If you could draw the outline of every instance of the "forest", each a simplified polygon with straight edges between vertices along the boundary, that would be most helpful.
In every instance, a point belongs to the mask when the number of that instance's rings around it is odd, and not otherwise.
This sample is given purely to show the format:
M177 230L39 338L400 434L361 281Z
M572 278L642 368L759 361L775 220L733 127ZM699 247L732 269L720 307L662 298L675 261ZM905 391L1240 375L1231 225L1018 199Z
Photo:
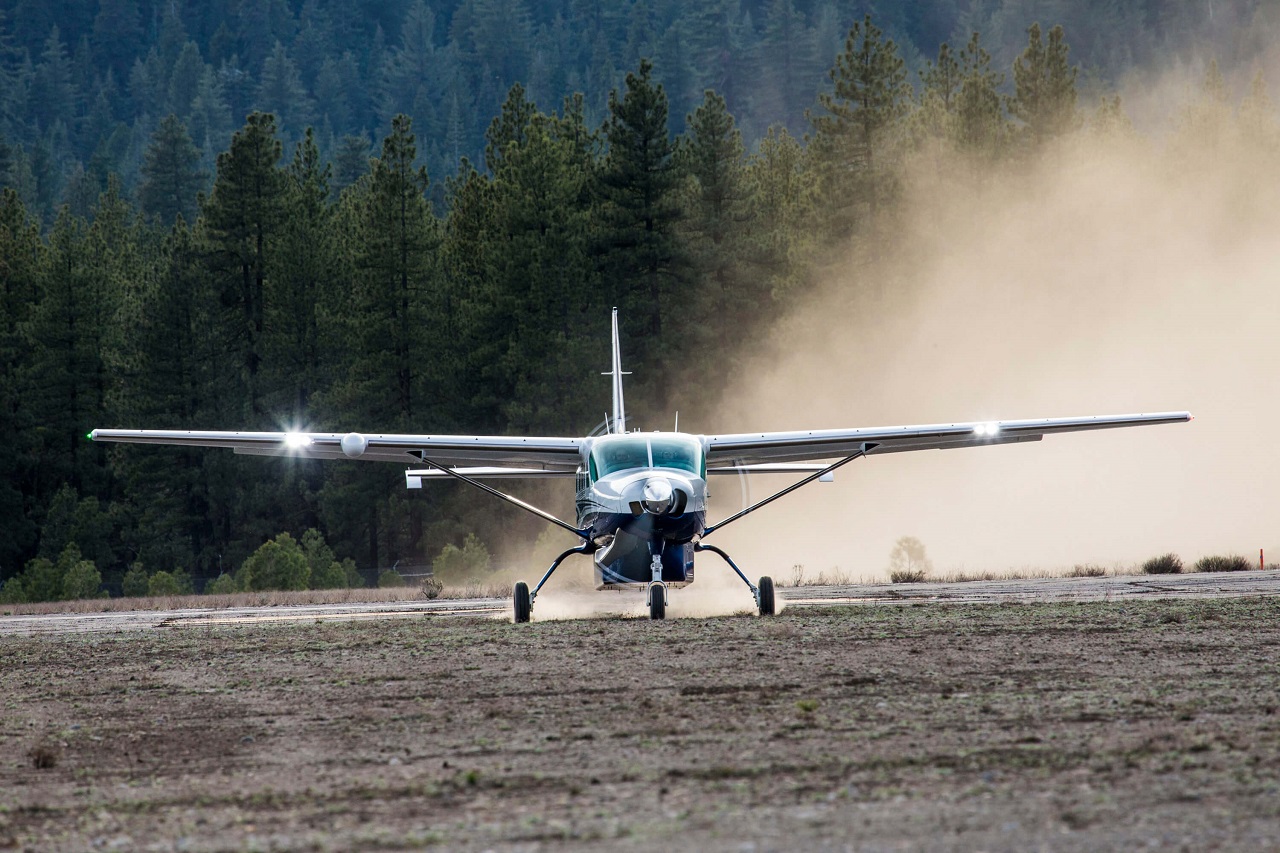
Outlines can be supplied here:
M608 396L608 308L620 307L635 423L665 429L673 411L696 409L734 370L734 356L832 264L891 241L902 182L920 152L943 152L964 181L1026 167L1065 139L1141 137L1115 92L1121 76L1148 63L1199 63L1206 42L1216 49L1174 122L1169 150L1191 151L1228 127L1271 149L1280 144L1264 75L1254 67L1278 21L1263 2L841 4L819 0L459 2L71 2L58 12L37 0L0 5L0 432L0 600L20 601L146 588L148 577L199 591L243 569L266 542L304 552L312 567L278 585L358 585L396 564L427 565L500 527L528 545L538 530L450 485L408 493L397 466L236 457L230 453L97 445L84 435L94 427L583 435L601 421Z

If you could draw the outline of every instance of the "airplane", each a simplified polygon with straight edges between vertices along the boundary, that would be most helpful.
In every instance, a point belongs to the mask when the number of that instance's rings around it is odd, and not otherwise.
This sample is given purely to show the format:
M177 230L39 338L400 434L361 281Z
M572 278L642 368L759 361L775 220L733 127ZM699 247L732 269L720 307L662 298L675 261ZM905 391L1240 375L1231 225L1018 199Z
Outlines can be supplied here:
M858 459L898 452L1037 442L1047 434L1192 421L1190 412L799 431L705 435L629 429L624 404L622 367L617 308L612 309L612 352L611 377L613 406L605 434L581 437L502 436L95 429L88 436L95 441L229 448L238 454L414 463L405 473L407 489L421 488L425 480L457 479L571 532L580 543L557 556L532 589L523 581L515 583L511 599L514 623L529 623L537 596L559 566L572 555L592 556L596 590L644 590L650 619L665 619L670 591L693 583L695 554L706 551L721 557L751 591L760 616L776 614L776 595L772 578L763 575L754 585L728 553L704 541L719 530L814 481L831 481L838 469ZM747 474L805 474L801 479L723 519L707 525L709 477ZM573 478L576 482L576 525L482 482L504 478Z

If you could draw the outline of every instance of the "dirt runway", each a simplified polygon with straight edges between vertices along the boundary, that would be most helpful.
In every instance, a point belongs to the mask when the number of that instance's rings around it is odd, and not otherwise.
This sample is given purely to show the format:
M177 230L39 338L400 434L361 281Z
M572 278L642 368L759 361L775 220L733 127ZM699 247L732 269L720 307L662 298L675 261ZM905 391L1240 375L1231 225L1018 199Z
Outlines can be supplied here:
M238 850L459 849L945 850L1276 849L1280 842L1280 598L1257 594L1232 598L983 604L909 603L789 608L776 619L580 620L518 626L483 617L190 625L184 629L0 636L0 848L43 850L126 849Z

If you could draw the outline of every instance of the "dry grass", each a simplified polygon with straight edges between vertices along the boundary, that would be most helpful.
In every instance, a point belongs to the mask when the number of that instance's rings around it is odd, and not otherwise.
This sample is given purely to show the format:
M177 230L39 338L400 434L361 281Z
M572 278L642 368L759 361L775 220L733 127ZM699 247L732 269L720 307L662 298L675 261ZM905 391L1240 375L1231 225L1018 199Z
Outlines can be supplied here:
M1198 572L1224 572L1247 571L1254 567L1252 562L1247 558L1237 554L1231 555L1220 555L1206 556L1195 563L1194 570Z
M210 595L196 595L107 598L6 605L0 608L0 615L44 615L48 614L201 609L219 609L272 606L302 606L349 603L409 602L435 597L446 599L503 598L510 594L510 585L503 580L442 587L435 596L428 596L421 585L399 587L288 591L268 591Z
M792 566L786 577L775 579L778 586L798 587L811 586L847 585L855 582L852 573L837 566L810 575L800 563Z

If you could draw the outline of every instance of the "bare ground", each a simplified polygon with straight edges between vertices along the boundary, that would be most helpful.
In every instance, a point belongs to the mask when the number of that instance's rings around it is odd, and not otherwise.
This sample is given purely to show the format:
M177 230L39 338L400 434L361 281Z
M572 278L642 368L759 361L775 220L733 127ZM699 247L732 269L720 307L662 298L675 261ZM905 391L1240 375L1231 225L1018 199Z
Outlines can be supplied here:
M462 849L940 850L1273 849L1280 845L1279 598L1225 600L792 608L775 619L587 620L517 626L481 619L269 625L0 639L0 846L32 850L131 849L235 850Z

